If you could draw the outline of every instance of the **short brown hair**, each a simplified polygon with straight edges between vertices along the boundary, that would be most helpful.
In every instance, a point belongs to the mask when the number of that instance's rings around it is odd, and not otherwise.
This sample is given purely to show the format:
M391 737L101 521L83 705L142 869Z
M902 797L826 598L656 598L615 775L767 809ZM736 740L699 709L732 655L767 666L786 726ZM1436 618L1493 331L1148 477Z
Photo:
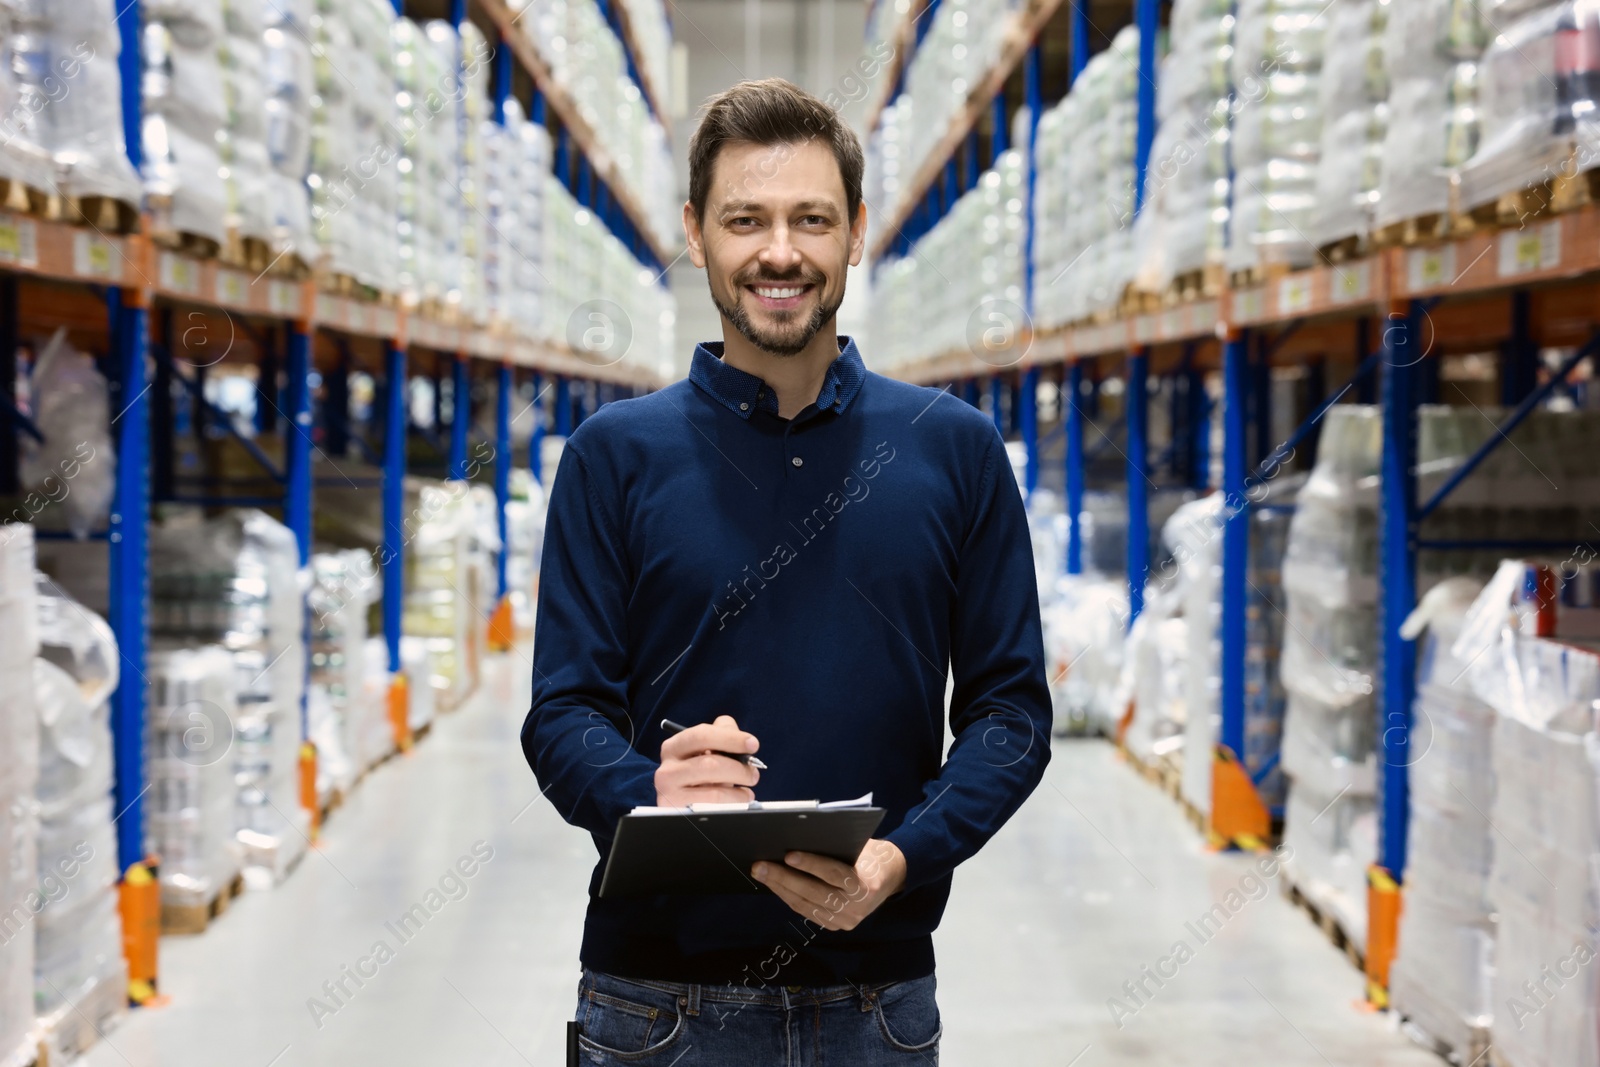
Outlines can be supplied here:
M797 144L819 139L831 148L839 168L846 194L847 222L854 221L861 200L864 160L860 141L832 107L782 78L743 81L709 99L690 143L690 200L697 218L703 223L716 157L728 142L744 142L762 145Z

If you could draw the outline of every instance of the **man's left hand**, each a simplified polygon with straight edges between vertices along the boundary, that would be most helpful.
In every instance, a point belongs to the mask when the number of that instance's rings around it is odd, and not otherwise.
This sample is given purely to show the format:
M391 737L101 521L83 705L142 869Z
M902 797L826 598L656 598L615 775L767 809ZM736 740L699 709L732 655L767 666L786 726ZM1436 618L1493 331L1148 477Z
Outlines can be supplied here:
M853 867L833 858L802 852L788 852L782 865L767 862L757 863L752 872L756 879L769 887L795 912L830 930L849 930L856 926L903 886L906 875L906 861L900 849L886 840L874 839L868 842Z

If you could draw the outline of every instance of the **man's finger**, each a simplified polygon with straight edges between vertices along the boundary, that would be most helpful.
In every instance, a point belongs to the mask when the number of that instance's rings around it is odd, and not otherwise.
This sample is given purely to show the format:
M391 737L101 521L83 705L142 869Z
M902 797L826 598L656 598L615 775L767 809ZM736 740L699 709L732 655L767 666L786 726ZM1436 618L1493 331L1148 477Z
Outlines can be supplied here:
M767 862L754 865L757 879L774 888L781 887L786 891L834 914L842 910L849 903L848 899L838 888L801 872L790 869L781 864Z
M735 753L752 753L758 750L759 743L753 734L740 730L731 716L721 716L715 723L694 725L664 740L661 747L661 760L680 759L711 751L721 751Z
M785 854L784 861L787 865L805 872L835 887L853 892L860 883L854 868L834 858L804 852L796 851Z

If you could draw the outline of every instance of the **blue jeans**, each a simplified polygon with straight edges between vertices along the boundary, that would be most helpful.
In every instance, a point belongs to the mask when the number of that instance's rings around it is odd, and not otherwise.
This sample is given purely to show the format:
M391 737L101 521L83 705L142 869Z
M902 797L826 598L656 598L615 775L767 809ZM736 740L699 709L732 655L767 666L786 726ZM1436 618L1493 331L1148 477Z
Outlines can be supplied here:
M586 1067L633 1064L649 1067L888 1067L894 1065L937 1067L941 1030L933 976L904 982L817 987L779 986L698 985L622 978L585 969L580 982L576 1019L581 1024L580 1061Z

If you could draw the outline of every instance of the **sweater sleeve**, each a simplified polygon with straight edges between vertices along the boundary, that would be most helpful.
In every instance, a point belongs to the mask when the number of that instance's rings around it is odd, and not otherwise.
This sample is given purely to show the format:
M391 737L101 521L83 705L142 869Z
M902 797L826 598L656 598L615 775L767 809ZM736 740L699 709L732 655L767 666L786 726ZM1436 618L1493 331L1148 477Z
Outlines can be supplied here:
M940 879L973 855L999 830L1040 782L1050 755L1051 705L1047 683L1036 578L1025 509L999 435L992 432L974 511L960 550L951 632L954 690L949 712L953 741L941 773L924 787L923 799L886 838L905 854L907 891Z
M566 820L604 839L613 837L618 819L636 805L656 803L654 773L658 764L632 747L636 729L629 715L627 684L626 603L631 581L624 539L605 502L608 495L596 482L578 449L569 442L562 456L552 490L542 559L534 651L532 703L521 733L522 749L544 793Z

